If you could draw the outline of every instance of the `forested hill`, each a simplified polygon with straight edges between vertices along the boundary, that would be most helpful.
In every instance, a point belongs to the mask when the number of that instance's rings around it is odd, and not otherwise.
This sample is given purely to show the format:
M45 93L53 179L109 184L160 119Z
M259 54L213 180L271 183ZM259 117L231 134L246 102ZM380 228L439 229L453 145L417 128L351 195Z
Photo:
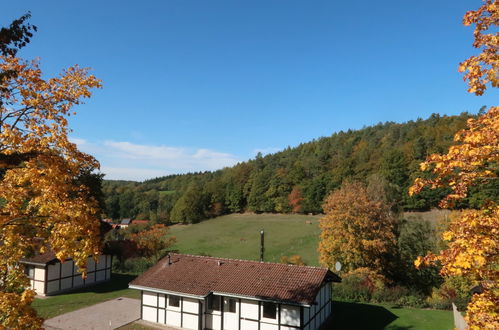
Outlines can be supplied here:
M430 153L445 152L452 143L454 132L465 127L470 114L464 113L458 116L442 116L434 114L425 120L410 121L402 124L389 122L356 130L343 131L263 157L259 155L254 159L218 171L167 176L142 182L104 181L103 186L106 208L106 216L116 219L129 217L155 220L159 222L194 222L222 214L247 211L260 212L280 212L320 213L324 197L331 191L339 187L344 180L380 181L389 186L389 190L402 210L425 210L437 205L442 196L443 191L425 191L417 197L409 197L406 191L414 178L421 175L418 164ZM492 189L473 193L463 206L477 206L488 195L497 196L497 189Z

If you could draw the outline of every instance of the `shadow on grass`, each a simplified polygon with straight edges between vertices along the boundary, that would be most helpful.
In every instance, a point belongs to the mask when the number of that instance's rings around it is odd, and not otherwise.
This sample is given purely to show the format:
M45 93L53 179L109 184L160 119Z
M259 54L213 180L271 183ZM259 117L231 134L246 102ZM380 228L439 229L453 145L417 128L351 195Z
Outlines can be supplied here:
M68 295L72 294L88 292L99 293L107 293L127 289L130 282L137 276L135 275L130 275L124 274L112 273L111 280L107 282L105 282L90 286L74 290L68 291L61 294Z
M382 306L376 306L367 304L333 301L332 312L332 316L328 322L327 326L322 329L341 330L360 330L364 329L377 330L381 329L400 330L407 330L413 327L390 326L390 324L398 318L397 316Z

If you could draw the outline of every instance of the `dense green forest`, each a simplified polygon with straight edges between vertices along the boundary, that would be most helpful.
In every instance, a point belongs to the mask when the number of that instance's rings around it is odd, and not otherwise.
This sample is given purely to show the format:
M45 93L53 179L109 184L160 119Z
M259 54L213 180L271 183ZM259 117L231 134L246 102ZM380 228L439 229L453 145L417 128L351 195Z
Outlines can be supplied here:
M172 223L178 222L193 223L212 217L235 212L321 213L323 200L329 192L339 187L343 181L351 179L366 182L370 180L384 180L399 210L426 210L436 206L446 192L441 190L427 190L414 197L409 197L406 191L415 177L428 175L419 171L419 164L429 154L446 152L453 140L453 135L465 126L470 114L463 113L457 116L441 116L435 113L425 120L421 119L400 124L392 122L381 123L358 130L343 131L272 154L264 156L260 154L253 159L219 171L166 176L141 182L119 181L104 181L103 190L105 197L105 216L115 219L124 218L150 219L157 222ZM463 207L477 207L487 198L498 198L499 188L496 184L479 191L472 191L469 198L459 206Z

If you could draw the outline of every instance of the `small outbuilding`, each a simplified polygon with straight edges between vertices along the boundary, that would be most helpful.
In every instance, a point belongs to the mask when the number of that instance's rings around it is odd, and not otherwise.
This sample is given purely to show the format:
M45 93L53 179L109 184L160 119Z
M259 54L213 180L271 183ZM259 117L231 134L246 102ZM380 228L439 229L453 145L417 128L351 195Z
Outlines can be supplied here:
M272 263L179 254L171 253L130 283L129 288L141 290L141 320L187 329L276 330L315 330L320 328L331 314L331 282L342 281L338 276L325 268Z
M26 274L30 280L31 287L39 296L52 295L74 289L92 285L110 280L111 278L112 259L111 255L103 255L97 256L97 263L92 256L88 257L87 264L87 275L84 279L71 258L62 263L58 260L52 251L47 252L27 259L23 259L19 262L24 265Z
M132 220L133 219L127 218L123 219L122 219L119 225L120 228L126 228L131 224Z

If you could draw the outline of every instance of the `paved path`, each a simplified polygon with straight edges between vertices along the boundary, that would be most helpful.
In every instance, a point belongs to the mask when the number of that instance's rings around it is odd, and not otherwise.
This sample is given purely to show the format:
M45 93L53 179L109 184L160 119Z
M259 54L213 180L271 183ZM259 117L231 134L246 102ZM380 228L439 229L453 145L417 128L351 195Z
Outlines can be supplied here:
M111 300L87 307L46 320L44 324L45 328L51 330L59 329L68 330L103 330L114 329L134 321L140 318L140 300L128 298L116 298Z

